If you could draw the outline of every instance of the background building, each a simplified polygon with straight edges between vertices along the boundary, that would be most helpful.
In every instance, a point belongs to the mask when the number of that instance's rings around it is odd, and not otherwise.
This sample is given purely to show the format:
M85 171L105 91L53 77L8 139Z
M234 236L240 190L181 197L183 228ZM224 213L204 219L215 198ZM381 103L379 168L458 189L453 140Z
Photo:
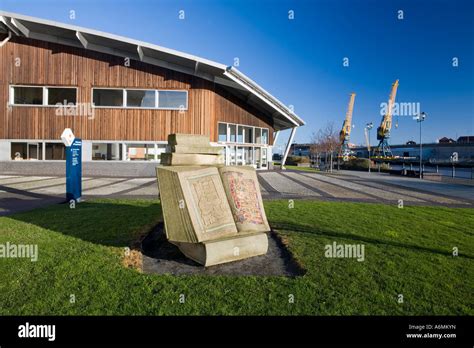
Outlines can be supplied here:
M451 162L451 157L455 151L458 155L458 164L474 164L474 136L462 136L455 141L448 138L441 138L438 143L432 143L422 144L423 157L423 161L435 164L447 164ZM392 152L395 157L402 157L407 159L418 160L420 153L420 148L418 143L411 141L404 145L389 145ZM353 149L358 157L367 158L367 147L357 147Z
M422 144L424 162L429 162L435 164L446 164L451 163L451 157L455 151L458 155L458 164L474 164L474 136L461 136L456 140L445 138L441 138L438 143L432 143ZM420 149L419 145L414 141L409 141L405 144L401 145L389 145L394 156L404 158L408 161L412 160L414 161L419 159ZM302 156L311 157L311 148L312 144L302 144L292 143L290 149L291 156ZM351 147L351 149L356 157L363 158L368 158L368 152L366 146Z

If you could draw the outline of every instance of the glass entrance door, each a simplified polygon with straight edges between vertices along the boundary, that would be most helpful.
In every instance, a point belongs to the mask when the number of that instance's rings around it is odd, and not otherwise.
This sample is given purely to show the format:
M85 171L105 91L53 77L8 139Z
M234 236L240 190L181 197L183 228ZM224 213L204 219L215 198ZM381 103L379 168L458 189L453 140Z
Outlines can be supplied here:
M262 148L261 151L261 168L263 169L267 169L268 167L268 158L267 160L268 149L266 148Z
M224 147L225 164L229 166L230 165L236 165L236 147L231 145L232 146L228 146Z
M242 147L237 147L236 150L236 165L244 165L244 148Z
M226 165L248 165L253 166L257 169L268 169L268 148L264 147L238 146L229 145L225 147L225 161Z
M262 165L261 156L261 149L260 147L256 147L255 150L255 164L257 169L260 169Z
M244 147L244 165L253 165L253 148L251 147Z

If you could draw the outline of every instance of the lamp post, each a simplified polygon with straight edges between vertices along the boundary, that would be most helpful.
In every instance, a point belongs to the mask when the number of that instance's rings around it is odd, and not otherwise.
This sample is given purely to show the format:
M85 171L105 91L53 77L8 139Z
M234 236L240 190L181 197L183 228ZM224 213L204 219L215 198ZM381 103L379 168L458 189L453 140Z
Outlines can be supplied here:
M421 179L423 178L422 159L422 129L421 125L422 123L425 119L427 115L425 112L422 112L415 117L414 118L420 126L419 125L420 143L420 155L419 174L419 178Z
M370 141L370 131L373 127L373 123L371 122L369 123L367 123L365 128L366 134L368 134L367 142L368 154L368 161L369 159L368 166L368 171L370 174L371 170L371 165L370 154L371 150Z

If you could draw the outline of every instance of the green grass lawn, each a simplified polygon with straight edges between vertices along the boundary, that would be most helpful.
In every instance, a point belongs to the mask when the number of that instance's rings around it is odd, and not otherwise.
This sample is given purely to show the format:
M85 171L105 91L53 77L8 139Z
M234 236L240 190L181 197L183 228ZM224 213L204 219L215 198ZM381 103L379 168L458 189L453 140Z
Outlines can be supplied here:
M354 314L435 315L474 314L474 211L470 209L435 207L406 207L402 209L393 206L374 204L296 201L293 209L289 209L286 201L265 202L270 223L281 234L298 260L307 271L304 276L295 278L272 277L146 275L122 265L123 250L161 219L159 202L139 200L99 200L80 203L74 211L64 204L0 218L0 243L39 244L39 258L37 262L21 259L0 259L0 315L97 315L101 314L180 315L218 314L253 315L350 315ZM333 259L324 257L324 245L334 243L365 244L365 261L359 262L354 259ZM458 247L460 256L452 257L452 247ZM179 302L179 294L186 294L185 304ZM398 294L403 294L404 303L398 303ZM289 303L289 294L294 295L295 303ZM70 302L71 293L75 296L75 303Z

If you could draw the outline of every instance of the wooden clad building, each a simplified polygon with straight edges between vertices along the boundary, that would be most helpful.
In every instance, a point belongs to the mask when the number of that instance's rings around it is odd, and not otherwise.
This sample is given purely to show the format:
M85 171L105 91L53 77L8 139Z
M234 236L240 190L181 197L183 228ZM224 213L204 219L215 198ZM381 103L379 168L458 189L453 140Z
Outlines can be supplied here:
M83 161L159 161L161 152L165 151L167 136L171 133L208 134L213 145L225 147L226 164L253 165L260 169L266 169L271 158L271 149L278 131L292 127L291 139L296 128L304 123L299 117L254 82L234 68L197 57L158 46L92 30L10 13L0 12L0 160L5 161L40 160L64 160L64 149L59 137L65 128L71 128L76 136L83 139Z

